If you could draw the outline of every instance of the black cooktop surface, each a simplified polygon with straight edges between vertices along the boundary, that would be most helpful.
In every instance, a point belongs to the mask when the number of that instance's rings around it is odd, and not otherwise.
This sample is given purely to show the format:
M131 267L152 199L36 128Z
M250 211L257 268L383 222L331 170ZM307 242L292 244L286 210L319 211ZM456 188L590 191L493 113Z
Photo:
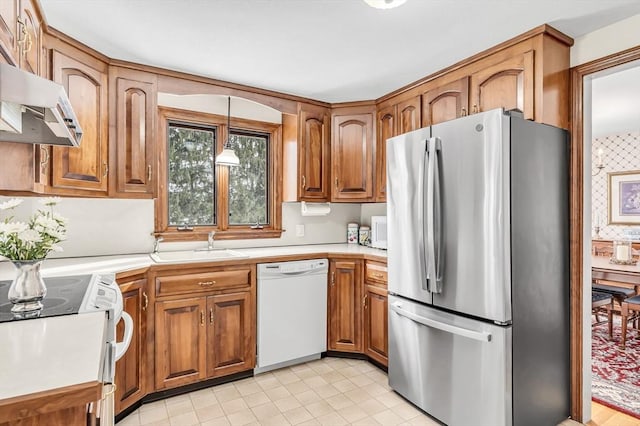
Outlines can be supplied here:
M43 307L41 310L28 313L13 314L11 311L13 304L8 300L8 293L10 285L12 281L0 281L0 322L5 322L17 320L75 314L79 311L81 304L91 280L92 275L78 275L76 276L53 277L43 278L47 289L46 297L42 300Z

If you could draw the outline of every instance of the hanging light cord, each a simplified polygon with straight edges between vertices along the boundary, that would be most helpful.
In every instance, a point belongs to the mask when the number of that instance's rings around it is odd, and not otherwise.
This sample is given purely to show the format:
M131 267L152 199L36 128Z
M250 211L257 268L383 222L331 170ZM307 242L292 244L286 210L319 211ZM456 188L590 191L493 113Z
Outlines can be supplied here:
M230 95L228 98L228 106L227 125L227 141L225 147L226 148L230 148L231 137L230 132Z

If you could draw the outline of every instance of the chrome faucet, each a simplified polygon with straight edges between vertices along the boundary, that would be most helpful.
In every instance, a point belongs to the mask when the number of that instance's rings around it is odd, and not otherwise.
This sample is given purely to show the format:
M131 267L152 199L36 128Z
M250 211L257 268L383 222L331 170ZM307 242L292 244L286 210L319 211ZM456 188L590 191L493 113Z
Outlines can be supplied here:
M164 239L163 237L156 237L154 242L153 251L154 254L157 254L159 250L159 243L165 240Z
M211 231L208 233L208 237L207 241L208 243L207 250L213 250L214 248L214 241L215 231Z

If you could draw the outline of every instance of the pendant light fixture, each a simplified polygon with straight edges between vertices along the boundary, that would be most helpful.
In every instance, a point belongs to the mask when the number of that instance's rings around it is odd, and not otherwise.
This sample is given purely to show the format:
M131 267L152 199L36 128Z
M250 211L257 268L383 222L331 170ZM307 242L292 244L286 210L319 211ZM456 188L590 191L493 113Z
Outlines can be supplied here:
M365 0L363 1L369 5L370 6L379 9L389 9L397 7L405 3L407 1L405 0Z
M216 165L233 166L239 166L239 158L231 147L230 119L230 102L231 98L228 96L228 103L227 126L227 139L222 152L217 156L215 161Z

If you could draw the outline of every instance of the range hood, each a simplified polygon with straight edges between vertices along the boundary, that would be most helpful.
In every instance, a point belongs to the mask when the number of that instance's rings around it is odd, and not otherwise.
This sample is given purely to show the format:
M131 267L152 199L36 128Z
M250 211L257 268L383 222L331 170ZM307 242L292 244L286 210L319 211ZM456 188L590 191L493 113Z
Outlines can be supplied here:
M64 88L59 84L21 70L13 66L5 64L0 64L0 141L39 144L74 146L79 146L82 136L82 131Z

